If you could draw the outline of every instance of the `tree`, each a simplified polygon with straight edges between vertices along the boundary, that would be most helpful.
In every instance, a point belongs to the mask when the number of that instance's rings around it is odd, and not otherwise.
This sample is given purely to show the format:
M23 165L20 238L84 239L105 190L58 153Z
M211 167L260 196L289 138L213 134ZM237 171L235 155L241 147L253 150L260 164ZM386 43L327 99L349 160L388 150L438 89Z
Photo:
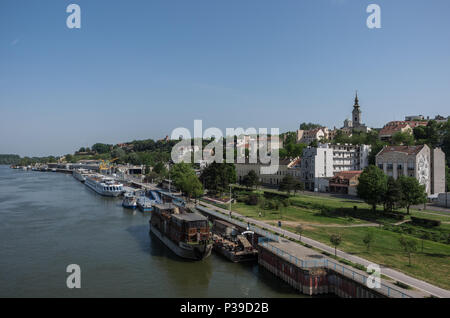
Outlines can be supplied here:
M319 124L310 123L312 122L308 123L304 122L302 123L301 123L299 128L301 129L299 130L309 130L321 127L323 126Z
M387 177L382 170L372 164L364 169L359 178L359 183L357 187L357 195L367 203L372 206L372 209L375 213L377 204L383 203L384 198L387 188Z
M167 173L167 170L165 166L162 162L158 162L154 165L153 170L154 172L160 175L163 175Z
M370 165L375 165L376 163L376 156L383 148L386 144L387 143L378 140L374 143L371 143L371 149L369 153L368 160L368 161Z
M337 257L337 246L339 246L342 240L342 239L341 235L338 235L334 234L330 236L330 241L334 247L335 249L335 257Z
M195 174L188 174L190 175L183 176L182 180L180 181L179 188L188 198L189 201L191 197L197 198L200 197L203 193L203 188L198 178Z
M314 139L314 140L310 142L309 146L312 147L313 147L317 148L318 146L318 140Z
M203 188L193 168L190 164L182 162L177 164L173 165L170 171L171 180L175 186L177 188L186 195L189 199L192 197L200 197L203 193Z
M294 179L292 175L288 174L287 175L283 177L283 178L279 184L279 190L281 191L285 191L288 193L289 193L293 190L294 190L296 184L296 180Z
M404 250L408 256L409 260L409 266L411 266L411 254L415 252L417 249L417 241L412 239L409 239L403 236L402 235L399 239L399 242L401 246Z
M300 181L296 180L294 184L294 193L296 193L298 191L304 191L305 187L304 183Z
M401 190L400 182L392 177L388 177L387 184L387 189L384 198L384 209L387 211L391 211L402 202L403 198L402 188Z
M407 145L409 146L414 144L415 140L413 135L407 132L396 132L392 137L392 143L395 145Z
M336 133L336 134L333 139L333 142L336 143L344 144L346 143L350 143L350 137L343 132L342 130L338 130Z
M92 150L100 154L106 153L109 152L112 147L112 145L105 144L99 143L97 143L92 146Z
M410 206L418 204L425 203L427 198L425 190L425 186L420 184L416 178L412 177L405 176L401 176L398 180L401 189L402 195L402 199L401 204L407 208L407 214L409 214Z
M66 162L71 163L73 163L75 159L73 155L70 154L66 154L65 157Z
M236 172L235 165L231 163L221 163L213 162L204 169L200 177L201 182L204 184L205 188L215 193L222 193L228 190L230 184L236 182Z
M121 148L116 148L111 151L111 157L114 158L119 158L118 160L123 163L126 161L126 152Z
M372 231L368 231L363 238L363 242L366 246L368 251L370 250L370 246L372 243L374 239L374 235Z
M248 188L251 188L258 185L259 181L258 182L258 177L255 171L254 170L250 170L248 174L243 177L242 184Z

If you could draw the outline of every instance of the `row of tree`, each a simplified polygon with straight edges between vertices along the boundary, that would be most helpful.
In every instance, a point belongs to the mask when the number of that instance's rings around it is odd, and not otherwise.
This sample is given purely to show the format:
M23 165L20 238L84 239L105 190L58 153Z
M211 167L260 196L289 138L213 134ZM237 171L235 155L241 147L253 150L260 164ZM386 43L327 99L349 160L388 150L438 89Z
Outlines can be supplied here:
M420 184L415 177L401 176L396 180L392 177L385 175L383 171L374 165L370 165L363 171L359 178L359 183L357 187L357 195L372 207L373 211L376 211L377 205L383 205L385 211L392 211L396 209L406 207L408 215L411 204L412 205L420 204L426 202L426 197L425 186Z

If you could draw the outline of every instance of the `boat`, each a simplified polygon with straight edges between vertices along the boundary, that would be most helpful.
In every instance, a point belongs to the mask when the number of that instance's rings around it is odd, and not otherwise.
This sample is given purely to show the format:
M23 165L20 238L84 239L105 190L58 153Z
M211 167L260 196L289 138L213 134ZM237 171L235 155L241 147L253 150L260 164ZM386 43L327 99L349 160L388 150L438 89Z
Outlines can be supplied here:
M253 261L257 259L258 253L257 249L253 247L249 240L253 240L253 232L248 231L241 234L238 231L237 227L232 224L225 221L216 219L212 228L213 242L213 250L218 253L221 254L233 262Z
M131 193L125 193L124 196L122 203L122 206L125 208L136 209L137 205L137 201L135 195Z
M99 194L104 196L115 197L119 196L124 190L122 184L118 182L111 178L104 176L100 174L87 175L84 184Z
M208 219L203 215L196 213L190 213L182 207L176 205L172 203L166 203L164 204L154 204L153 211L150 221L150 232L160 240L172 251L180 257L193 260L203 260L211 254L212 246L211 237Z
M145 212L150 212L153 210L152 201L148 198L145 196L141 196L137 198L137 205L140 211Z
M73 177L83 183L84 181L85 183L86 177L90 174L89 170L80 168L81 169L77 169L73 170Z

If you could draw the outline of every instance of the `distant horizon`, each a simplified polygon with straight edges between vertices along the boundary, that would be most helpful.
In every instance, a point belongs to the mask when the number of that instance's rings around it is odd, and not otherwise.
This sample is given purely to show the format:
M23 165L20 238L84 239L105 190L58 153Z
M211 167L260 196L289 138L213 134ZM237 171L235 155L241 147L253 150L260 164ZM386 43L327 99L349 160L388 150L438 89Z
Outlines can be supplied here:
M81 29L69 29L66 24L68 1L50 0L43 2L20 0L3 0L0 7L0 153L33 157L60 156L97 143L113 144L146 139L162 139L178 127L185 127L192 131L194 119L203 119L204 127L233 128L279 128L280 132L295 131L302 122L317 123L330 128L341 128L345 119L351 118L354 96L357 89L362 113L362 122L369 127L382 128L385 123L412 115L448 116L450 96L450 43L448 39L450 2L446 0L435 0L432 5L423 0L363 0L359 1L339 0L308 1L286 0L281 3L273 0L223 1L192 0L188 1L97 1L75 0L81 9ZM381 7L381 29L369 29L366 24L368 4L375 3Z

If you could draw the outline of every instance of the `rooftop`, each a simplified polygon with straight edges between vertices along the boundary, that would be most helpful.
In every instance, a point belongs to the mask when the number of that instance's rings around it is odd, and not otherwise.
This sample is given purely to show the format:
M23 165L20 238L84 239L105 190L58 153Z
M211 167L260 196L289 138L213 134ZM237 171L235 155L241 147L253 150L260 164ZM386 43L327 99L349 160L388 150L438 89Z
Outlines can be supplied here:
M190 222L197 221L207 221L207 219L205 216L195 213L181 213L179 214L172 214L172 217L177 219L186 221Z
M419 145L415 146L385 146L376 156L391 152L399 152L404 153L410 155L419 153L424 147L424 145Z

